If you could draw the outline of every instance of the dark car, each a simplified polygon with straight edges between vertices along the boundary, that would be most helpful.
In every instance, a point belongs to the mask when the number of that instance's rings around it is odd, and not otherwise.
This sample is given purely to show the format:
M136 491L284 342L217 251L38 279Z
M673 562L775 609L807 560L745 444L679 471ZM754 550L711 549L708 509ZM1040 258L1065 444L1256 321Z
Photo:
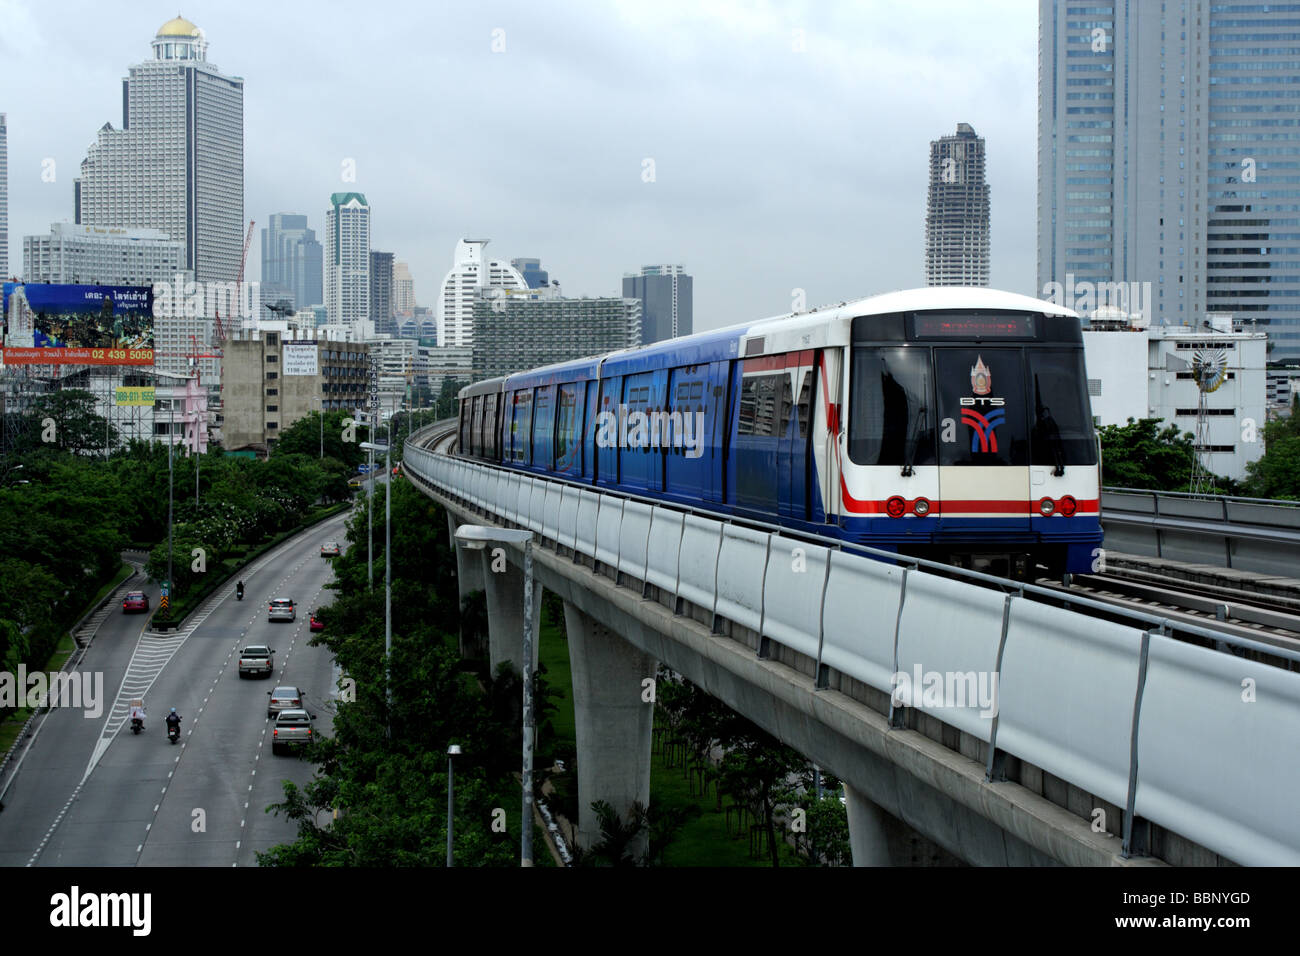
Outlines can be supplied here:
M132 591L127 593L123 601L123 609L124 613L135 612L149 612L149 600L147 595L142 591Z

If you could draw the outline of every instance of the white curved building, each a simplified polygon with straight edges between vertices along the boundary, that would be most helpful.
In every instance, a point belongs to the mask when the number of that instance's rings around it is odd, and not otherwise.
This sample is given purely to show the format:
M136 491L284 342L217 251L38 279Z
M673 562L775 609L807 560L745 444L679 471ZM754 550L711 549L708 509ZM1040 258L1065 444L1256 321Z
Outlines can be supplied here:
M452 268L442 282L437 305L437 329L439 347L467 347L472 345L474 301L480 289L494 287L507 289L526 290L528 286L521 273L509 263L501 260L485 260L484 248L490 240L461 239L457 244Z

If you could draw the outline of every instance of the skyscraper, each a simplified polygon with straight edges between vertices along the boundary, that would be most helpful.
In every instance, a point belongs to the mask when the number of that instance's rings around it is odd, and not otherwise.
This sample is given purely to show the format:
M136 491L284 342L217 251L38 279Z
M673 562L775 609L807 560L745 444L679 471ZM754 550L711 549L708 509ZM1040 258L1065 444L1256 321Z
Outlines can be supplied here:
M0 112L0 279L6 279L10 277L8 261L8 207L7 162L7 130L6 115Z
M368 321L370 313L370 207L361 193L336 193L331 195L331 206L327 213L326 228L325 296L329 322L353 325Z
M956 133L931 142L926 221L925 273L927 286L988 286L990 270L990 204L985 172L985 143L968 123L958 123Z
M1222 3L1203 0L1112 0L1082 9L1061 0L1040 0L1038 282L1045 295L1050 283L1103 297L1100 286L1117 284L1130 301L1115 303L1146 315L1154 324L1201 325L1207 312L1230 312L1238 325L1251 320L1268 333L1273 359L1300 357L1300 253L1300 167L1300 132L1296 131L1294 88L1300 54L1296 7L1286 4Z
M105 123L82 163L80 178L74 181L76 223L99 226L156 228L185 244L184 264L200 283L233 281L238 273L244 238L243 79L226 76L206 60L207 42L201 29L179 16L161 26L152 44L153 59L131 67L122 89L123 114L121 131Z
M262 264L261 293L265 302L274 302L286 298L295 309L306 309L313 305L323 304L323 248L312 229L308 228L307 215L279 213L270 215L268 226L261 231L261 250Z
M511 260L511 264L524 278L529 288L534 289L549 285L549 275L547 271L541 269L539 259L533 258L517 258Z
M638 299L642 303L641 326L641 345L691 334L693 319L693 277L685 273L682 265L647 265L637 274L625 274L623 280L622 297Z
M394 263L393 284L393 315L407 316L412 314L416 304L415 300L413 279L407 263L399 261Z
M369 317L374 324L375 332L381 334L392 334L394 330L393 313L394 253L370 251L369 299Z
M473 319L475 299L480 288L526 289L528 284L516 268L501 260L485 260L484 249L490 240L475 240L463 239L457 242L452 268L446 275L441 285L437 308L438 343L440 347L473 345L474 332Z

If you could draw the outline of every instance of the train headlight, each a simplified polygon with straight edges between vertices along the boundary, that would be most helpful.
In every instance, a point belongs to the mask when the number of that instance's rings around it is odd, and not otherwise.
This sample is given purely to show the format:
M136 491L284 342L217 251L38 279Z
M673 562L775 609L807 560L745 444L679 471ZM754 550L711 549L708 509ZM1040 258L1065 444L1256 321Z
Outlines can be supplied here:
M917 498L912 506L915 514L922 517L926 516L931 511L931 504L926 498Z
M893 518L898 518L903 516L906 511L906 500L900 496L892 496L886 502L885 509L887 514Z
M1039 503L1039 509L1041 514L1046 517L1052 515L1055 510L1055 502L1050 498L1043 498Z
M1062 515L1066 517L1073 516L1076 512L1078 507L1076 499L1068 495L1061 499L1059 506L1059 510Z

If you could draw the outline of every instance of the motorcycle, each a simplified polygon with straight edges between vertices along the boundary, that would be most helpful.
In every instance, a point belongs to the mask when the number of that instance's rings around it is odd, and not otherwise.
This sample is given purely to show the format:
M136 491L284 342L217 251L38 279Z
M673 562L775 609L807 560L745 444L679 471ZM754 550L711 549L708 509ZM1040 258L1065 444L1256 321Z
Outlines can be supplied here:
M168 734L169 742L173 744L179 739L180 733L179 723L169 725L168 730Z
M237 587L236 592L237 600L241 602L244 595L244 590L242 585Z
M133 734L138 734L143 728L143 718L135 717L131 719L131 727Z

